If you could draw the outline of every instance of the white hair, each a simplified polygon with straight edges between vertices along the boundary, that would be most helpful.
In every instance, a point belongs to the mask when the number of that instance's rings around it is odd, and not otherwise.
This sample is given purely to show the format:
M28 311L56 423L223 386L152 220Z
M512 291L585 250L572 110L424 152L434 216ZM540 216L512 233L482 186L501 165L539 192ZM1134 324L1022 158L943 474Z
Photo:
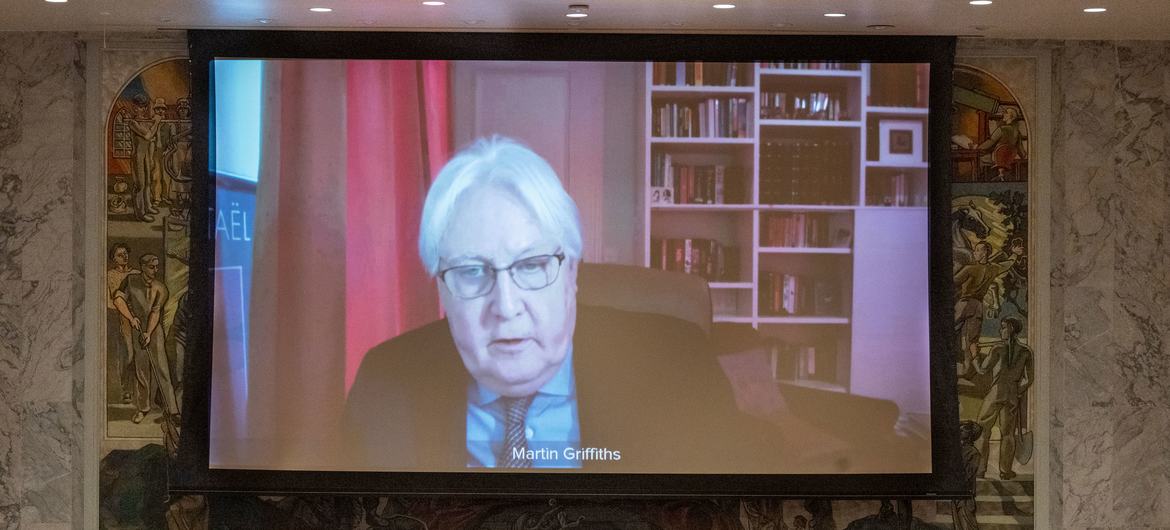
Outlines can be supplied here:
M542 232L554 238L568 258L580 259L582 251L582 239L579 215L575 203L562 186L555 172L547 162L529 148L510 138L494 135L476 141L456 154L440 171L429 189L422 211L419 236L419 255L426 270L432 278L437 274L439 265L439 244L447 229L456 204L460 197L471 189L486 185L498 186L514 194L535 218Z

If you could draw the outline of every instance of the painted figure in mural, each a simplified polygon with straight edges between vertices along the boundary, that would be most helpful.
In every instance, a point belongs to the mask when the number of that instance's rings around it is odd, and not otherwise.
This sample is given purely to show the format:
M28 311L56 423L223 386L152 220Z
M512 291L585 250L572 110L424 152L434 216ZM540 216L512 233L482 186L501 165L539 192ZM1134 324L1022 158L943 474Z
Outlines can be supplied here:
M131 403L135 377L134 373L133 340L131 322L119 312L114 302L116 292L128 276L141 273L130 266L130 247L124 243L119 242L112 245L109 252L109 267L106 275L107 297L107 335L108 355L116 358L121 394L121 402Z
M1019 335L1023 328L1023 323L1015 317L1006 317L1000 321L1000 335L1002 342L994 348L982 359L974 364L979 373L989 373L994 369L994 377L991 389L984 398L978 421L983 431L980 440L980 455L979 476L986 473L991 428L998 423L1001 439L999 454L1000 478L1008 480L1016 476L1012 470L1019 441L1020 416L1026 403L1025 394L1034 381L1034 370L1032 352L1019 342Z
M180 230L187 226L189 217L189 205L192 158L190 110L190 100L186 97L182 97L177 100L178 121L164 122L163 128L165 140L164 149L161 155L161 163L171 186L172 203L168 220L168 225L171 230Z
M158 113L152 115L147 111L148 99L139 93L134 98L136 118L128 121L133 140L132 144L133 156L132 168L134 191L135 219L145 222L154 222L153 215L159 213L152 196L152 175L156 173L157 159L154 150L156 136L162 120L162 115Z
M951 217L951 226L953 253L953 266L952 275L964 266L975 262L973 249L966 234L971 233L981 240L990 233L990 229L979 210L972 202L967 205L953 210Z
M135 337L133 342L136 379L134 402L137 409L131 421L139 424L151 409L152 399L157 395L167 415L177 416L179 412L166 355L164 348L165 336L162 319L162 309L168 297L167 287L159 277L160 259L152 254L144 254L139 260L141 273L127 276L115 293L114 303L120 314L129 321Z
M961 458L963 463L964 479L967 489L973 497L952 501L952 513L955 530L978 530L979 526L976 517L977 504L974 498L977 480L980 474L981 454L975 444L981 437L984 430L978 423L970 420L965 420L960 423Z
M793 521L793 528L797 530L808 530L808 520L805 516L801 515L796 515Z
M155 134L150 143L150 150L153 161L151 165L149 174L152 203L157 206L170 206L170 187L169 180L164 172L162 163L164 150L172 142L173 130L169 123L164 123L167 107L166 100L160 97L155 99L151 105L152 121L155 125Z
M169 360L173 377L176 400L178 404L182 405L184 371L188 341L188 331L192 317L192 311L189 305L189 292L184 292L179 299L171 331L175 344L174 357Z
M1017 160L1026 158L1027 154L1024 145L1024 140L1019 121L1019 111L1014 107L1003 107L1001 121L988 138L976 146L973 141L969 148L980 150L980 167L984 172L991 170L996 172L989 180L1005 180L1006 173L1013 168Z
M964 366L963 375L969 375L973 361L978 349L978 340L980 335L986 310L984 300L996 280L1008 272L1025 251L1022 240L1014 239L1009 246L1009 254L997 256L996 261L992 261L992 245L985 241L978 241L973 248L973 262L962 267L955 274L954 279L957 301L955 307L955 326L959 333L960 345Z

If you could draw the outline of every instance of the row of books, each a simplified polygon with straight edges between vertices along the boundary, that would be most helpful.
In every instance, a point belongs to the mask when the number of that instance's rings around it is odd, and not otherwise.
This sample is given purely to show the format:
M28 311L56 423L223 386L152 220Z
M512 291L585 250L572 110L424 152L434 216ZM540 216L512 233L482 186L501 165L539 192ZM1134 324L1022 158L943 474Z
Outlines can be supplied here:
M656 153L652 156L651 179L651 204L743 204L747 202L746 193L746 180L743 168L736 166L712 165L693 165L673 163L671 153Z
M812 213L768 213L761 218L761 241L764 246L783 247L850 248L852 231L848 215Z
M652 81L655 86L751 86L754 80L751 63L699 62L657 62L653 64L652 75Z
M876 64L872 66L871 87L868 104L872 106L905 107L925 108L929 106L929 64L921 63L910 63L908 64Z
M728 138L750 138L752 128L751 117L751 105L748 98L725 98L707 98L701 101L658 103L654 106L652 120L652 134L656 137L705 137Z
M826 345L815 345L780 342L775 345L776 351L774 370L774 378L781 380L806 380L833 382L836 380L835 351Z
M655 269L681 272L698 275L709 281L736 281L739 269L739 257L738 246L725 246L712 239L690 238L651 238L650 258L650 267Z
M870 175L866 182L866 204L884 206L925 206L927 201L925 186L917 187L915 176L902 173L882 175Z
M774 61L761 63L762 68L781 69L831 70L839 70L856 71L860 69L859 63L846 63L838 61Z
M760 201L764 204L850 204L852 196L853 150L851 142L832 140L782 140L766 140L760 150L761 165L760 174Z
M765 119L795 119L818 120L849 120L851 115L842 96L838 92L815 91L800 93L790 93L779 91L763 91L761 95L761 116Z
M828 279L777 272L760 272L759 281L759 311L761 315L780 316L836 316L841 314L841 290L838 282Z

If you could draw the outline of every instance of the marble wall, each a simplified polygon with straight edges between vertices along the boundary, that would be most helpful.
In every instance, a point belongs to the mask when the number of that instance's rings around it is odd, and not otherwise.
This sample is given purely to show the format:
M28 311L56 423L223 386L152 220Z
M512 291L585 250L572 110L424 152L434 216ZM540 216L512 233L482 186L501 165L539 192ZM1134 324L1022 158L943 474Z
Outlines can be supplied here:
M68 528L82 520L81 398L84 380L82 363L83 241L80 234L84 208L83 200L84 48L72 35L55 33L0 33L0 528Z
M1165 310L1170 303L1170 167L1167 163L1167 107L1170 103L1170 44L1162 42L1067 42L1055 54L1052 207L1052 398L1053 528L1170 528L1170 365L1170 312Z

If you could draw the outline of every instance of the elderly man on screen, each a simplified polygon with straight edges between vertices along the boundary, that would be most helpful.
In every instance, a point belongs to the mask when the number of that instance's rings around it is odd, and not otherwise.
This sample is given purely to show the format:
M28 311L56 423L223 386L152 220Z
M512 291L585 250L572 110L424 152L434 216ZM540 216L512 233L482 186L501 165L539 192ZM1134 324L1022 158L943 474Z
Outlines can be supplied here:
M366 355L346 404L346 433L352 469L387 470L457 470L469 467L506 468L577 468L638 472L700 472L732 470L736 459L747 458L735 446L744 439L726 378L704 346L705 338L698 328L675 318L577 305L577 273L583 250L577 208L546 161L512 139L482 139L456 155L438 175L427 195L421 219L419 249L425 268L434 279L447 317L376 346Z

